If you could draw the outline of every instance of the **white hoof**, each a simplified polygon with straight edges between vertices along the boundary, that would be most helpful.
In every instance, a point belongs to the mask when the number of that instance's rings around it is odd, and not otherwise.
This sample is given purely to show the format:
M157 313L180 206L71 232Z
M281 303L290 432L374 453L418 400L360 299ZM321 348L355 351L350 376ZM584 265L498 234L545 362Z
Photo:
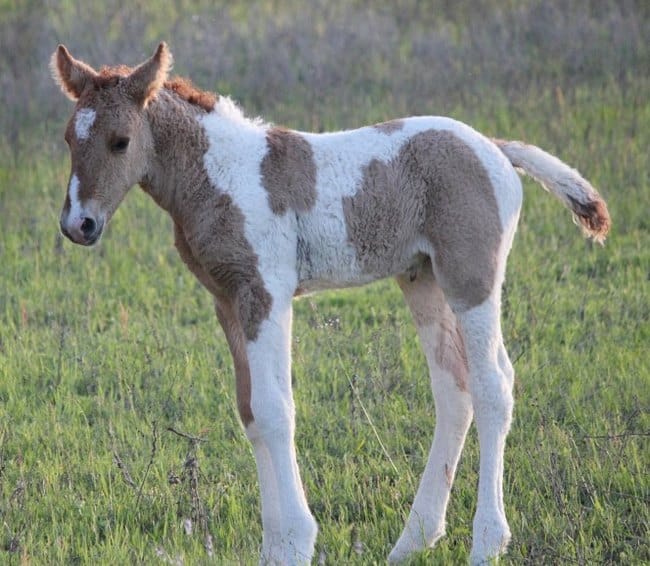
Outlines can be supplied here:
M294 526L283 534L277 533L273 536L265 537L259 564L263 566L301 566L310 564L314 553L314 548L318 530L317 524L311 515L294 519Z
M499 516L481 517L475 516L473 530L473 543L470 558L470 564L473 566L486 565L497 558L505 552L511 537L510 529L504 517Z
M425 537L424 533L420 533L419 536L413 537L409 532L405 530L400 537L390 553L388 557L389 564L399 564L407 560L415 553L420 552L426 549L433 547L438 540L445 534L443 530L438 530L432 535Z

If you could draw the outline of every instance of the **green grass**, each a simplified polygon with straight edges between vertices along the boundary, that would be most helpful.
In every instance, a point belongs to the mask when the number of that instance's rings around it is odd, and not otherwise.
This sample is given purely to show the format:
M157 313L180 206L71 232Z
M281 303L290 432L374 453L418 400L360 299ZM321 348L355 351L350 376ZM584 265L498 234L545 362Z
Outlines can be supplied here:
M64 243L56 230L68 174L67 161L56 154L0 167L0 563L40 564L208 563L200 524L188 535L182 521L199 511L214 544L214 563L254 564L261 537L256 474L251 450L236 416L231 362L208 295L185 270L173 247L170 221L137 189L132 191L95 250ZM614 84L564 95L544 89L512 107L498 101L453 114L491 135L522 138L553 151L585 173L608 199L615 227L604 249L583 241L564 207L527 181L523 215L509 264L504 307L504 334L517 371L515 417L506 452L506 505L514 538L504 564L648 564L649 379L650 297L649 177L650 115L646 81L638 78L637 89L622 91ZM310 504L321 527L316 550L326 564L381 564L401 530L427 456L435 420L424 360L397 287L389 281L362 289L324 294L295 302L293 355L299 457ZM413 564L455 564L468 560L476 497L478 449L473 429L462 459L448 514L448 536ZM205 438L197 447L167 428ZM193 455L199 467L198 485L191 485ZM376 119L370 110L358 116L358 124ZM289 123L307 129L310 116ZM63 131L46 134L59 140Z

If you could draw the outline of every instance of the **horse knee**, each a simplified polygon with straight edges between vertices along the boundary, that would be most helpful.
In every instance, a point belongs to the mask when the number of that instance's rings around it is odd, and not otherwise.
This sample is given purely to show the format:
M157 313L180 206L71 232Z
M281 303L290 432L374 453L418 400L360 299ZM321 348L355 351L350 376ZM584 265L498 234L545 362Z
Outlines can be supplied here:
M491 424L499 429L509 428L514 404L514 399L507 375L498 368L490 372L475 376L470 379L470 387L475 415L478 423L483 422Z
M258 401L257 401L254 394L251 402L251 406L254 419L246 427L246 435L251 442L259 440L267 440L271 438L290 440L293 434L294 426L294 411L292 406L279 396L270 395Z

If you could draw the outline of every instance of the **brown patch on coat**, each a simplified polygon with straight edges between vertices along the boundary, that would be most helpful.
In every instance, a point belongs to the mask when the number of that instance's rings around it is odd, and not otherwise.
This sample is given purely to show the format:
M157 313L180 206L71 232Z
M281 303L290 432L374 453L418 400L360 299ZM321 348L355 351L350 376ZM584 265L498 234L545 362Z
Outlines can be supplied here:
M272 299L258 270L258 258L245 234L243 213L230 196L214 185L205 170L203 159L210 145L207 135L194 116L203 110L164 90L148 108L148 117L153 136L156 159L147 179L141 184L157 203L171 213L177 227L177 246L185 262L197 277L213 294L222 296L232 302L246 339L252 341L257 338L260 324L267 319L271 309ZM201 267L199 272L193 265Z
M275 127L268 130L266 137L268 151L261 162L261 171L262 183L268 194L269 204L273 212L278 215L283 215L290 209L299 212L308 212L316 203L316 165L314 161L312 148L308 141L296 132Z
M434 270L439 283L456 308L467 309L482 303L490 294L494 286L499 246L501 242L501 227L494 190L486 170L472 149L450 131L428 130L415 135L405 142L398 154L388 162L374 159L364 167L361 183L356 194L342 199L349 240L355 248L362 268L369 273L386 274L387 269L398 265L422 237L428 239L434 250Z
M221 293L221 289L216 285L214 280L210 276L196 260L179 224L174 223L174 244L182 260L191 272L207 290L216 297Z
M373 127L382 133L388 135L400 130L404 127L404 120L400 119L391 120L376 124Z

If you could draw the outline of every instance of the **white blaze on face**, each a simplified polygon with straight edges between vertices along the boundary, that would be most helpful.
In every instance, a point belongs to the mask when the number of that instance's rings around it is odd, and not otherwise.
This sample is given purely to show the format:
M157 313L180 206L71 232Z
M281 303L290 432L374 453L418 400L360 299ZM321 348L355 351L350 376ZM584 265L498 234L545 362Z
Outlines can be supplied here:
M78 140L84 140L88 138L90 130L95 121L96 113L93 109L85 108L80 110L76 113L75 120L75 132Z
M70 209L68 213L68 217L69 221L73 221L81 219L81 204L79 200L79 180L76 174L73 174L70 181L68 192L70 203Z

